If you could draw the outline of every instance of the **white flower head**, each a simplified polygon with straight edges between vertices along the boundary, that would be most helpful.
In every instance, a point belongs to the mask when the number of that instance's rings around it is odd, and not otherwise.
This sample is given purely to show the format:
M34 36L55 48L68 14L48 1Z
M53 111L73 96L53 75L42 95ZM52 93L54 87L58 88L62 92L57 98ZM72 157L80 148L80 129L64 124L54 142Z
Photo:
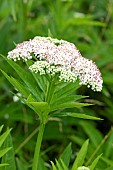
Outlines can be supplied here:
M79 79L80 83L80 85L87 85L88 89L90 86L92 90L97 91L101 91L102 89L102 85L103 81L101 75L101 74L95 63L90 60L83 57L81 55L79 51L75 46L74 44L63 40L54 39L50 37L43 37L37 36L33 39L28 41L26 41L17 45L16 48L9 52L7 57L14 60L14 61L22 59L25 61L31 59L35 56L36 62L28 68L35 73L40 73L40 75L45 74L49 74L53 75L55 74L59 74L59 79L60 81L69 82L73 82L77 80L77 78Z
M78 166L77 170L91 170L87 167L83 166L79 167Z

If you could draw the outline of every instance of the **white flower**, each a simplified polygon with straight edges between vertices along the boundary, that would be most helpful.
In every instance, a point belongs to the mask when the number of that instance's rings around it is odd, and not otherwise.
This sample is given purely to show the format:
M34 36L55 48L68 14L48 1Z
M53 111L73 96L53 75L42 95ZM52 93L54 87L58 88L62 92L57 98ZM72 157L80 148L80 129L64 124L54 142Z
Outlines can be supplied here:
M8 57L9 59L13 59L14 61L22 59L25 61L29 59L35 58L37 60L31 67L30 65L30 70L31 70L36 73L38 72L42 75L43 74L49 74L53 75L55 74L59 74L59 80L62 81L67 82L65 81L74 82L78 78L80 82L80 85L87 85L88 89L90 87L95 91L101 91L102 89L102 85L103 81L101 75L101 74L95 63L81 56L80 52L77 49L74 44L71 43L63 40L54 39L50 37L42 37L38 36L33 39L19 44L18 44L15 49L9 52L8 53Z
M87 167L83 166L79 167L78 166L77 170L91 170Z
M14 102L18 102L19 101L22 96L23 98L23 95L21 93L17 92L16 95L13 96L13 100ZM22 101L20 102L24 104L24 102Z
M21 93L17 93L17 94L13 96L13 100L14 102L18 102L19 101L19 97L22 97L22 94Z

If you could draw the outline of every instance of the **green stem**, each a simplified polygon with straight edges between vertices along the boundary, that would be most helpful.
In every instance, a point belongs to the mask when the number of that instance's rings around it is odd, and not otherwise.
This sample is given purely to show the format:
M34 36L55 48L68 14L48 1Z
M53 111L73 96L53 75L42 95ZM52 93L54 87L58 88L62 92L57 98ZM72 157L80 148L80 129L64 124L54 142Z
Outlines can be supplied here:
M35 149L33 162L32 169L33 170L37 170L38 168L39 159L40 149L42 141L44 130L46 122L47 124L48 117L48 113L46 114L47 113L42 113L40 117L40 120L41 122L38 135ZM49 83L48 89L47 90L47 94L45 100L49 104L51 103L52 97L54 93L54 87L55 89L54 85L55 87L55 81L52 81L52 79ZM46 118L45 116L46 116L47 116Z
M38 170L39 157L41 144L42 142L43 135L45 126L45 124L41 122L38 135L35 149L33 162L32 169L33 170Z
M45 101L49 103L47 104L50 104L54 93L55 84L54 81L50 81L52 82L49 82L49 84L47 92L46 100Z

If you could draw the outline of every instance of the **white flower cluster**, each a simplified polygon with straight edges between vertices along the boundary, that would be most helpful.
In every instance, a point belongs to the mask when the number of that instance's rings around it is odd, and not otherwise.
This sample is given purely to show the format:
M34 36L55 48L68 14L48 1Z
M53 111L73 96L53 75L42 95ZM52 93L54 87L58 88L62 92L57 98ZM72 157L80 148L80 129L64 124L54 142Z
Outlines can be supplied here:
M91 170L87 167L83 166L79 167L78 166L77 170Z
M25 61L34 57L37 61L31 66L30 65L30 70L34 71L35 73L39 72L41 74L49 74L53 75L57 73L59 74L59 80L67 81L72 82L76 81L77 77L79 80L81 85L87 85L87 87L91 87L93 91L101 91L102 89L102 85L103 81L99 70L95 64L95 63L81 56L80 52L77 49L74 44L68 42L63 40L54 39L50 37L42 37L38 36L33 39L19 44L18 44L15 49L9 52L8 53L8 57L9 59L13 59L14 61L22 59Z
M62 80L65 82L72 82L76 81L77 78L74 73L70 71L65 69L65 68L53 65L51 65L46 61L36 61L34 64L29 67L30 70L36 73L38 73L39 71L40 75L45 74L49 74L53 75L58 74L59 76L59 81L63 81Z

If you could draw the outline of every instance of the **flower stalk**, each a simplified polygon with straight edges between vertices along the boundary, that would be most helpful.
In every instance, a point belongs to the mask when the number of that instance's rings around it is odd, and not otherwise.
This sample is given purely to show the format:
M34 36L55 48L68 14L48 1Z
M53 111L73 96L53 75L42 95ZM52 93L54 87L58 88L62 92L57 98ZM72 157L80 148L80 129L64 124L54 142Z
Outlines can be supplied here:
M38 168L39 162L40 150L43 137L44 130L45 128L45 124L47 123L48 119L48 111L47 113L43 112L45 113L41 113L40 116L41 116L40 119L40 124L39 131L37 139L35 148L34 157L33 161L32 170L37 170ZM55 81L53 81L51 80L48 85L46 98L45 100L49 105L52 99L52 97L54 93Z
M55 82L51 80L49 83L46 96L45 101L49 104L50 104L54 93L55 86Z
M32 170L37 170L38 168L39 163L40 149L42 141L44 131L45 125L42 121L40 124L40 126L39 131L37 139L36 144L34 155L33 163L32 168Z

